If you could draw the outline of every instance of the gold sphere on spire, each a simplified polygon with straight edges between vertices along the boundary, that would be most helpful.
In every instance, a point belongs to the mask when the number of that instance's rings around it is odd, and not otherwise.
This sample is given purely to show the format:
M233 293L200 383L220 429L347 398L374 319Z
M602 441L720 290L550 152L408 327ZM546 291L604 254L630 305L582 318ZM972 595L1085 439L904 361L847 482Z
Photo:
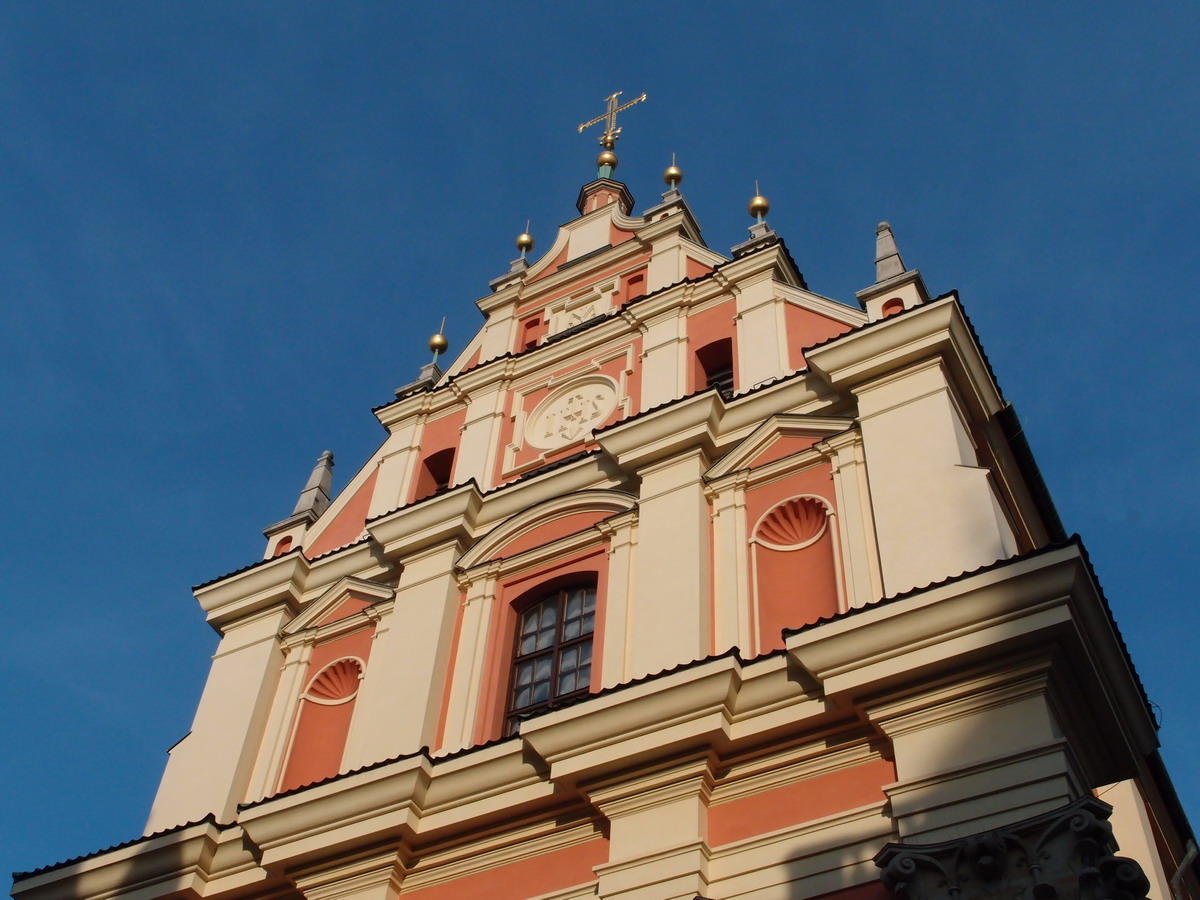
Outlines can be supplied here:
M438 354L444 353L448 348L448 342L446 338L443 334L439 333L430 337L429 342L429 348L433 353Z
M617 155L610 149L605 149L597 156L596 163L598 167L602 167L607 166L614 170L617 166Z
M682 170L673 163L666 168L663 174L663 180L668 186L674 188L682 181L683 175Z
M534 238L528 232L523 232L516 238L516 246L519 251L523 252L527 252L532 250L534 246Z
M770 207L769 200L760 194L757 194L749 200L748 211L751 216L757 218L766 216Z

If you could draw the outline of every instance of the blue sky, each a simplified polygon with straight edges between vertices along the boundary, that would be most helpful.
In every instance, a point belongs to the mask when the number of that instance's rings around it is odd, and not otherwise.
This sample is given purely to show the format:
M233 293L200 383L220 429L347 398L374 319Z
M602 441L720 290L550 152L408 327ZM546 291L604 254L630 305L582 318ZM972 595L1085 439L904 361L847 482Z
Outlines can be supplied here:
M594 172L595 136L574 131L616 89L650 98L624 115L619 172L643 209L658 200L661 170L677 152L686 195L712 248L724 251L744 238L755 178L773 203L770 216L815 291L847 302L871 281L875 222L891 221L904 255L936 293L958 288L1008 397L1016 405L1068 530L1082 533L1162 724L1163 753L1192 816L1200 815L1195 689L1200 618L1191 567L1198 531L1195 275L1200 261L1200 8L1194 4L986 3L524 4L39 2L0 4L0 400L7 507L0 529L9 651L0 658L0 710L4 723L0 871L27 870L140 834L169 746L187 731L216 642L188 588L260 557L263 527L286 516L321 450L336 452L335 486L344 485L384 436L370 412L427 361L426 340L444 314L453 352L482 324L473 302L507 266L526 218L543 250Z

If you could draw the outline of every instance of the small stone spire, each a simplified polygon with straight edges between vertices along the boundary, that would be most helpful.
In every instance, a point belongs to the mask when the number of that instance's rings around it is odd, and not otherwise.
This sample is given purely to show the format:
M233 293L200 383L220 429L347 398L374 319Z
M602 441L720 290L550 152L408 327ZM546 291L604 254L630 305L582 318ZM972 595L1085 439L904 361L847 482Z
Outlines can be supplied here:
M292 515L311 514L314 519L322 514L328 507L331 501L332 471L334 464L333 452L327 450L321 454L299 498Z
M877 284L899 275L907 270L898 250L890 224L885 221L878 224L876 230L876 251L875 260Z

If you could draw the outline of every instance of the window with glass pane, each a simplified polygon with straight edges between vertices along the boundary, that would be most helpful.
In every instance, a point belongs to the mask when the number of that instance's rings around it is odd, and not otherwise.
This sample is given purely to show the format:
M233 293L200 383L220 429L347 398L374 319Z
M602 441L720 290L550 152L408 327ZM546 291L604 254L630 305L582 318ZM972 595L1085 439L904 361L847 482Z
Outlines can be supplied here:
M596 599L595 586L586 584L560 589L520 611L515 644L513 674L505 734L512 734L520 721L554 706L557 702L586 693L589 689Z

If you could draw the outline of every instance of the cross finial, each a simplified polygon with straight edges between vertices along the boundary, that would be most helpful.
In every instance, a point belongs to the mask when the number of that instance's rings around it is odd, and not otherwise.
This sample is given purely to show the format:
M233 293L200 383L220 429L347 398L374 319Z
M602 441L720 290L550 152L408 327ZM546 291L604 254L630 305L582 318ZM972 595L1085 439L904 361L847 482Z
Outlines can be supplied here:
M607 150L612 151L619 136L621 129L616 126L616 117L618 113L646 99L647 95L645 93L625 104L618 106L618 99L622 92L617 92L606 98L607 112L578 126L579 134L588 127L601 121L605 121L606 125L605 130L599 139L599 143Z

